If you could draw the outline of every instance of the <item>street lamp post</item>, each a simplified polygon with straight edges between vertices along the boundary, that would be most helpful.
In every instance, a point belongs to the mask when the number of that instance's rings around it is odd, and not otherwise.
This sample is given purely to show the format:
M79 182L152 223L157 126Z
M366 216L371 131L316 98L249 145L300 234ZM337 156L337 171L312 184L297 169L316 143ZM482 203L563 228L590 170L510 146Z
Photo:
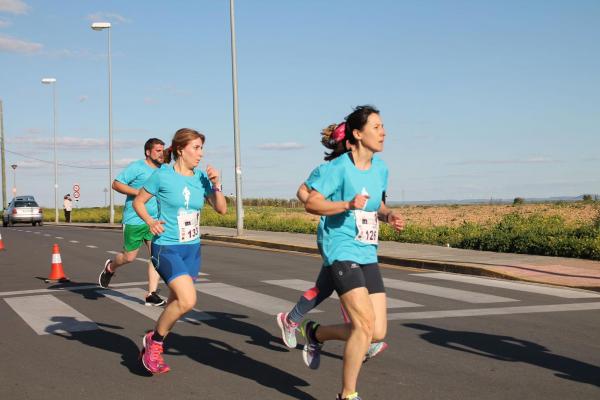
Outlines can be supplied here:
M52 85L53 91L53 144L54 166L54 191L55 213L55 222L57 225L59 221L58 206L58 170L57 166L56 143L56 133L57 121L56 98L56 78L44 78L41 80L42 84L48 84Z
M98 31L107 30L108 34L108 80L109 114L108 118L109 122L109 187L112 187L113 177L113 154L112 149L113 145L112 130L112 89L111 66L111 23L107 22L94 22L91 26L92 29ZM114 194L112 190L110 190L109 198L110 208L110 223L114 224Z
M16 184L16 170L17 166L16 164L12 164L11 167L13 170L13 188L12 190L13 194L13 198L16 197L16 191L17 193Z
M243 234L243 221L244 217L243 210L243 202L241 190L241 179L242 171L241 166L240 143L239 124L237 79L236 44L235 24L234 5L234 0L230 0L230 18L231 40L232 68L233 105L234 133L235 168L236 205L237 225L237 235L240 236Z

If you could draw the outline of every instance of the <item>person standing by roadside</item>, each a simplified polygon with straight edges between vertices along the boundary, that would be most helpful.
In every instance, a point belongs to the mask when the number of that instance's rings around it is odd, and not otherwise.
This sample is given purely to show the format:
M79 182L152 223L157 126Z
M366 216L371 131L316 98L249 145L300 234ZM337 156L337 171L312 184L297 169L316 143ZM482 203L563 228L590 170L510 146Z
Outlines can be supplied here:
M197 131L189 128L181 128L175 134L168 152L174 157L174 165L166 165L159 169L150 177L134 200L133 207L155 236L152 241L152 261L157 271L170 289L169 299L153 330L147 332L142 341L141 361L144 367L153 374L166 373L171 369L163 360L163 341L178 320L195 306L197 297L194 283L198 276L201 265L201 250L199 226L201 212L206 200L218 214L225 214L227 210L226 200L222 192L222 188L218 171L210 166L206 167L206 172L199 170L198 165L203 155L205 136ZM158 199L159 215L154 218L148 211L148 204L154 199Z
M99 286L107 289L117 269L135 260L142 245L145 244L150 255L150 242L153 236L145 222L139 217L133 208L133 201L140 189L148 179L164 162L164 142L156 137L147 140L144 146L145 159L132 162L113 181L112 188L118 192L127 195L123 211L123 251L115 256L114 259L107 259L98 279ZM159 276L151 262L148 262L148 292L144 302L148 306L161 306L166 303L158 294L158 288ZM156 218L158 211L156 200L152 200L147 205L148 212Z
M64 196L63 206L65 219L66 224L71 222L72 201L69 193Z

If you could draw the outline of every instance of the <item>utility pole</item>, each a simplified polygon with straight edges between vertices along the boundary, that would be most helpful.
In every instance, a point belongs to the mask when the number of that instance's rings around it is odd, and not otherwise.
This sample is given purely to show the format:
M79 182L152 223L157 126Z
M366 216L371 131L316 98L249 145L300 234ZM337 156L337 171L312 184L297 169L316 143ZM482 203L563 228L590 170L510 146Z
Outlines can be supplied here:
M3 210L7 207L6 182L5 154L4 134L3 123L3 104L1 99L0 102L0 150L1 154L2 186L2 200Z

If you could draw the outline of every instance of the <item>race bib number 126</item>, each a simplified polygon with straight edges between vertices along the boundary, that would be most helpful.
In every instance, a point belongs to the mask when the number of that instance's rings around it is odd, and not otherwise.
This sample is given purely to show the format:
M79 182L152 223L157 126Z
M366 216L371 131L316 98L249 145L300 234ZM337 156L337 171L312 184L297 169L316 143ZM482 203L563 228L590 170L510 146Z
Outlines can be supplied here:
M378 241L379 221L377 217L377 212L369 212L361 210L354 210L357 229L358 231L356 238L354 239L367 244L373 244L377 245Z

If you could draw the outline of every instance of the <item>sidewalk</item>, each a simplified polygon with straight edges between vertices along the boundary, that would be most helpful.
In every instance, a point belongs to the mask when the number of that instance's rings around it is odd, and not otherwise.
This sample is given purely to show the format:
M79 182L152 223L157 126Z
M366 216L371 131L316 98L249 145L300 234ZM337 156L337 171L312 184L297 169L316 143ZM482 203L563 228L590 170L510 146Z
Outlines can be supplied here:
M450 248L437 246L382 241L379 247L379 262L402 266L502 278L600 291L600 262L580 259L478 251ZM222 241L295 251L317 253L316 239L315 235L280 232L256 231L245 230L241 237L236 237L237 229L216 227L202 226L201 231L203 240ZM68 224L60 223L59 226L71 226L95 228L121 229L121 225L76 223Z

